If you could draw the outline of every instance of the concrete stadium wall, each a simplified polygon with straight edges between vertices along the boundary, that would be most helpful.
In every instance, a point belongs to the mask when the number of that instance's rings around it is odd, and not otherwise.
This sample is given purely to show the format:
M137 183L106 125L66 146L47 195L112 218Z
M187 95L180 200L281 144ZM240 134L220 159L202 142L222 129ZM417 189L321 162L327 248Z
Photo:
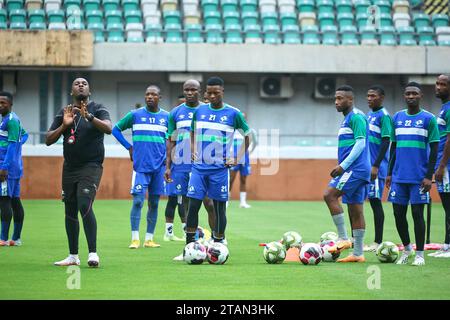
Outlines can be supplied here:
M299 200L320 201L330 179L329 173L336 164L336 160L330 159L281 159L278 173L274 175L261 175L261 163L252 166L253 173L248 179L248 200L261 200L290 201ZM22 199L59 199L61 194L61 187L62 157L24 157L24 177L22 181ZM131 182L131 176L132 168L130 160L125 158L106 158L104 165L104 171L98 194L98 199L132 199L129 193ZM232 199L239 199L239 178L238 176L232 189ZM433 200L439 201L439 197L434 186L431 195Z

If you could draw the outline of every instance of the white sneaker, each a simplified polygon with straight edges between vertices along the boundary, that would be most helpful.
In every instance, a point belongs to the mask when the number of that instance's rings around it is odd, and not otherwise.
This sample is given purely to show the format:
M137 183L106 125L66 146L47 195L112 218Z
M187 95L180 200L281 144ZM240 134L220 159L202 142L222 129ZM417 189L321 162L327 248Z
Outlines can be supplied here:
M76 265L80 265L80 261L78 255L69 255L68 257L63 260L55 262L54 265L57 266L67 266Z
M183 254L181 254L173 258L173 261L183 261L184 259Z
M184 241L185 239L180 238L176 236L172 233L173 234L164 234L163 240L166 241Z
M411 264L414 266L420 266L425 265L425 261L423 257L417 256L416 256L413 263Z
M239 207L242 208L246 208L247 209L252 207L248 204L246 203L245 203L241 203Z
M89 267L98 267L99 265L99 257L96 252L90 252L88 256L88 262L87 262Z
M438 255L434 256L436 258L450 258L450 249L445 251L444 251Z
M377 249L379 245L379 244L375 242L370 245L364 245L363 251L366 252L376 252Z
M428 256L433 257L435 257L443 253L448 252L446 251L445 251L442 249L439 250L432 253L429 253Z
M414 250L410 250L412 251L403 251L403 252L400 258L397 262L396 264L400 265L409 263L408 262L410 256L411 257L415 254Z

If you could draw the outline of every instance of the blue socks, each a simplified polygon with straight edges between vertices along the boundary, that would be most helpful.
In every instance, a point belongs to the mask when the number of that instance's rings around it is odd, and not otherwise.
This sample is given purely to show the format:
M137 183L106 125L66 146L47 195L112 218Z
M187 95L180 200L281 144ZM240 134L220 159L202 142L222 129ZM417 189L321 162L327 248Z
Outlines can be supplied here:
M143 206L145 199L145 198L144 194L140 194L136 195L133 195L133 205L132 207L130 216L131 228L132 231L138 231L139 229L140 220L141 216L141 210Z
M158 214L158 207L160 196L158 195L149 195L148 199L149 205L148 204L147 219L147 233L152 234L154 234L154 231L156 226Z
M341 213L337 215L332 215L333 220L337 228L339 238L344 240L348 240L348 237L345 225L344 215L345 214Z

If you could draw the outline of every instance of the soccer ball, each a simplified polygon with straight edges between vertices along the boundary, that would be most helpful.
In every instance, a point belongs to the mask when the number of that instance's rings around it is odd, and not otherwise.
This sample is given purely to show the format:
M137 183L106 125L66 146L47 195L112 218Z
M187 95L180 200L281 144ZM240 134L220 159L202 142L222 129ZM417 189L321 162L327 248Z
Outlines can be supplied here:
M332 240L326 240L322 242L321 241L320 247L322 248L323 254L323 261L328 262L334 262L339 258L340 254L341 253L334 252L336 253L331 253L327 250L331 247L335 246L336 244L336 242Z
M183 258L186 263L191 264L202 264L205 259L206 259L207 255L205 246L198 242L191 242L186 245L183 251Z
M294 231L289 231L285 233L284 232L281 242L285 247L286 250L293 247L300 248L302 244L302 238L300 234Z
M320 243L321 243L328 240L336 241L338 239L338 235L334 232L333 232L329 231L331 232L326 232L321 235L320 239Z
M322 249L318 244L314 243L306 243L301 247L299 258L300 256L300 261L305 265L317 265L323 258L323 253Z
M385 241L379 245L376 251L376 255L379 261L383 263L391 263L396 261L399 255L399 250L397 246L397 245L392 242L388 241Z
M214 243L210 243L207 249L207 259L210 264L224 264L227 260L229 256L229 252L228 248L224 244L217 242L212 242Z
M265 245L263 252L263 256L266 261L270 264L282 263L285 260L286 256L286 250L283 244L280 243L276 241L269 243Z

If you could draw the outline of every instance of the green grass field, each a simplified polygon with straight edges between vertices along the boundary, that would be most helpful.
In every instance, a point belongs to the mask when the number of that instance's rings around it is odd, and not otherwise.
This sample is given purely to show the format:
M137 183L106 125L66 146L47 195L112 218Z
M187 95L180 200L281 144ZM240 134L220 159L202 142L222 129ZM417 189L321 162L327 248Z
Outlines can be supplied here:
M53 262L67 257L68 248L64 226L63 204L58 201L24 201L26 216L22 237L24 245L20 247L0 247L0 290L3 299L207 299L285 299L289 300L318 299L450 299L450 260L426 257L426 266L418 267L379 263L374 254L366 254L367 264L355 264L320 263L316 266L305 266L298 262L285 262L279 265L269 265L264 260L258 243L279 240L284 232L291 230L300 232L305 242L316 242L324 231L336 231L324 202L251 202L252 208L247 210L238 208L238 202L232 202L228 210L227 237L231 256L225 265L188 265L183 262L176 262L171 259L181 252L184 244L179 242L163 242L165 201L161 201L155 239L161 243L161 248L141 248L137 250L128 249L130 238L129 213L131 201L96 201L94 207L98 224L98 251L101 261L101 267L97 269L88 268L86 241L81 227L80 237L80 289L67 289L67 282L70 275L65 267L52 266ZM432 242L443 242L443 210L440 204L433 204ZM385 203L385 240L400 242L395 228L391 206ZM375 266L380 268L380 289L369 289L367 283L372 274L368 268ZM367 232L366 243L373 242L372 212L367 204L366 209ZM144 235L146 222L143 211L141 223L141 239ZM201 226L206 226L206 212L202 210L200 217ZM180 234L179 220L176 216L175 233ZM413 229L412 220L409 216L410 233Z

